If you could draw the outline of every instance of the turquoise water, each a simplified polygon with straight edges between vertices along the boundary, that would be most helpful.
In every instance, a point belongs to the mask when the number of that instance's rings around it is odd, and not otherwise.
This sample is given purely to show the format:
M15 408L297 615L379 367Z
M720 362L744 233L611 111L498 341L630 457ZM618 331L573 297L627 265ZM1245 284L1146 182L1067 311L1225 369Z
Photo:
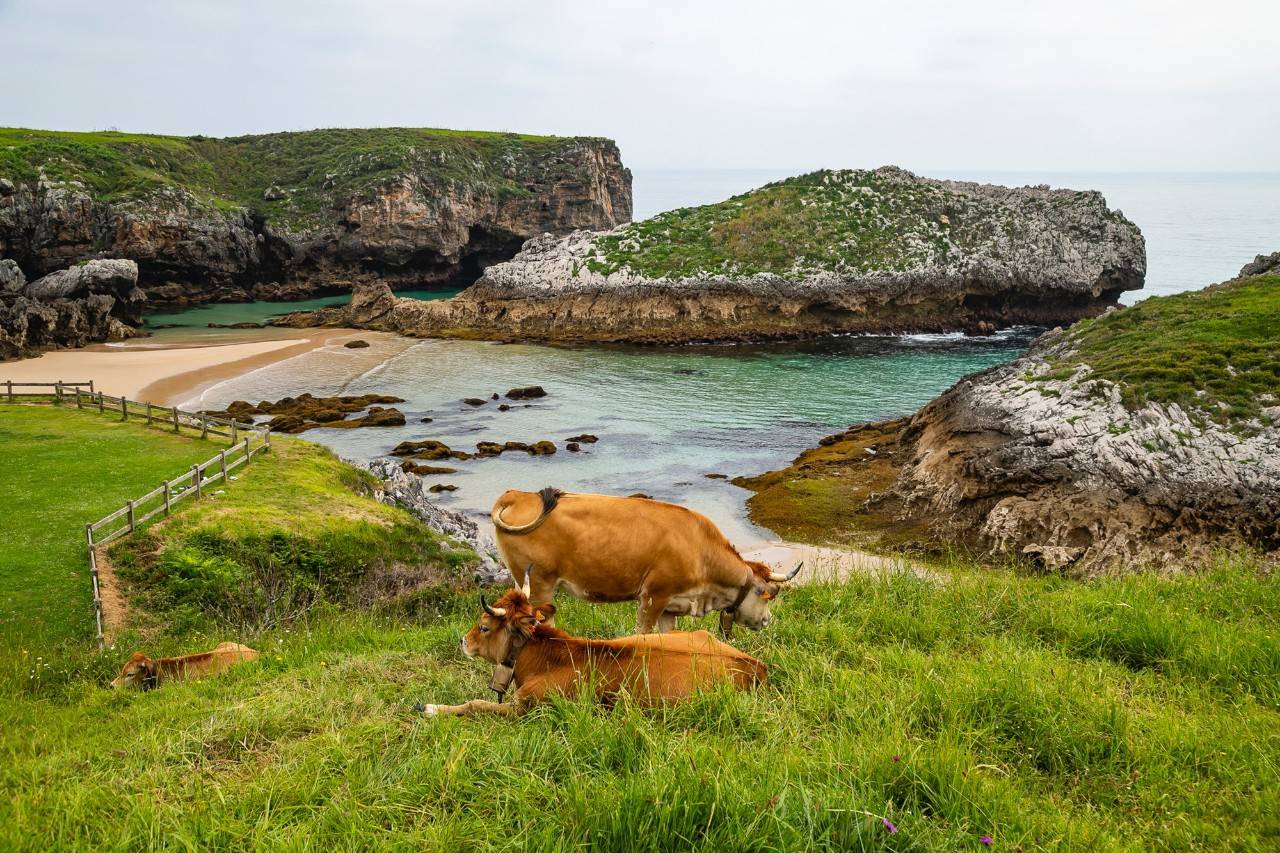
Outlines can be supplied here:
M1033 334L1024 328L980 340L951 334L895 337L842 337L787 345L694 347L670 349L579 348L399 338L389 335L367 335L372 347L354 351L334 344L213 386L184 406L217 408L235 399L274 399L307 391L318 394L391 393L405 398L406 427L353 430L315 429L305 435L352 459L382 456L402 440L438 439L457 449L473 451L477 442L552 439L562 448L555 456L535 458L520 453L448 464L459 472L428 481L456 484L459 491L440 495L444 504L485 516L496 497L508 488L536 489L552 485L568 490L629 494L639 492L688 505L710 515L737 543L748 544L773 537L745 521L745 491L705 474L754 474L784 465L820 438L854 423L909 414L966 374L1017 357ZM549 396L503 413L493 400L476 409L461 402L466 397L482 397L530 384L542 384ZM587 431L601 439L576 454L563 450L565 438Z

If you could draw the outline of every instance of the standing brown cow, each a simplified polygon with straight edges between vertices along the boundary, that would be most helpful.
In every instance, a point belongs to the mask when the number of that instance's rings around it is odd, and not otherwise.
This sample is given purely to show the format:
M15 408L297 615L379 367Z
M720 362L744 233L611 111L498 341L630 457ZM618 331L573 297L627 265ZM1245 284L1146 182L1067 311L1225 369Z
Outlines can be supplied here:
M647 706L685 697L697 689L725 682L746 690L767 680L767 669L762 662L722 642L705 631L630 636L609 640L592 640L574 637L546 623L554 611L554 604L532 605L524 591L512 589L490 607L481 595L482 614L476 626L461 639L462 653L512 669L517 688L512 704L478 699L459 705L418 705L418 710L429 715L465 715L483 711L515 716L551 695L572 696L585 687L593 689L598 700L608 702L625 691Z
M557 586L562 585L577 597L594 602L639 600L636 633L672 630L676 616L721 611L721 629L728 636L735 621L758 631L770 622L769 601L778 595L780 584L794 578L800 566L787 575L775 574L766 564L745 560L709 518L686 508L646 498L565 493L549 487L537 493L512 490L502 494L491 511L498 547L517 584L524 585L526 567L531 567L529 583L533 603L549 603Z

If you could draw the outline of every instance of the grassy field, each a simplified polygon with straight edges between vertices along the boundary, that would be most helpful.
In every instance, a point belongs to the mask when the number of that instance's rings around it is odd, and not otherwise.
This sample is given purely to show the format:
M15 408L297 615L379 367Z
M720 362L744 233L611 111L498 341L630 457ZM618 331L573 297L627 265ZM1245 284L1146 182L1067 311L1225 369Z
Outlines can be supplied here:
M1127 403L1138 407L1150 400L1201 410L1222 421L1257 417L1263 405L1275 405L1280 387L1280 275L1262 275L1209 287L1202 290L1147 299L1129 308L1077 324L1068 333L1074 352L1057 360L1063 369L1058 375L1068 376L1076 363L1085 362L1093 368L1092 377L1120 384Z
M980 850L987 835L996 849L1274 849L1280 841L1280 654L1275 628L1280 611L1276 582L1239 563L1191 579L1138 578L1092 584L954 569L929 582L906 576L793 589L778 603L773 626L738 643L768 663L772 680L755 694L712 693L667 710L645 711L625 701L607 712L578 699L556 703L521 719L422 719L411 712L412 701L459 701L483 695L489 672L458 653L457 640L479 610L472 594L445 594L411 614L321 614L251 639L267 657L215 681L124 695L101 689L120 650L83 678L0 698L0 773L7 795L0 804L0 847L9 849L109 847L532 849L771 850L822 849ZM623 633L634 619L630 606L595 607L564 598L561 623L580 634Z
M149 430L135 421L121 423L117 418L66 408L58 413L44 407L0 405L0 446L4 450L0 473L0 514L6 534L0 537L0 642L7 646L45 647L63 640L82 640L93 636L92 600L83 526L117 509L126 502L216 454L225 443L174 436L159 430Z
M470 555L434 539L367 495L369 481L312 445L293 440L252 464L222 496L193 505L112 552L132 584L138 623L113 649L4 647L0 661L0 849L277 848L763 850L827 849L954 850L1013 849L1276 849L1280 837L1280 581L1240 558L1191 577L1142 576L1085 583L961 565L937 565L929 577L856 578L790 590L776 603L774 623L762 634L739 634L736 643L768 664L771 681L753 694L710 692L682 705L647 712L626 700L606 711L581 698L559 701L518 720L419 717L413 702L456 702L485 695L488 667L461 657L457 641L479 613L474 593L449 580ZM137 643L158 654L207 648L225 638L249 642L264 658L215 680L121 694L102 687ZM558 623L576 633L605 637L627 632L635 619L632 605L592 606L561 595ZM362 608L346 594L408 561L432 568L406 595L380 582L376 601ZM264 619L243 596L252 589L312 592L292 618ZM44 411L47 425L89 416ZM56 541L60 517L36 515ZM33 441L31 468L52 459ZM148 447L169 437L136 430Z

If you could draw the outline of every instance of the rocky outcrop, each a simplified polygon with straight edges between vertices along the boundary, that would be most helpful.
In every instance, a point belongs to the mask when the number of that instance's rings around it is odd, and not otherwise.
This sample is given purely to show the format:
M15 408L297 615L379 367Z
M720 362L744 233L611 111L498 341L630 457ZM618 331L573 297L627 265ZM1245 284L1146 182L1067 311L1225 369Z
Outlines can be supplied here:
M137 266L130 260L95 260L52 273L28 284L20 268L10 260L0 261L0 360L26 357L51 348L84 346L90 343L124 339L142 334L133 327L141 323L141 309L146 297L137 286Z
M778 183L716 205L674 211L604 233L581 231L562 237L547 234L529 240L513 260L489 267L476 283L454 299L431 302L395 300L375 285L352 307L286 318L286 325L353 325L416 335L644 343L785 338L840 332L988 331L1017 324L1053 325L1100 313L1125 291L1142 287L1145 274L1145 245L1137 227L1107 206L1101 194L1039 187L1010 188L924 178L887 166L872 172L820 172Z
M413 514L434 530L470 547L481 558L475 569L476 581L486 585L510 580L510 573L500 561L492 538L473 521L461 513L440 507L428 497L429 491L423 480L402 470L401 463L381 457L368 463L351 463L365 468L382 481L383 489L379 496L381 500L399 505Z
M350 288L354 282L380 280L399 288L466 285L494 262L509 259L531 235L585 228L610 228L631 219L631 180L614 142L593 138L560 138L407 129L335 130L222 139L179 139L109 134L68 134L0 129L0 142L15 152L0 200L0 256L15 260L30 277L92 258L110 256L137 261L140 284L153 303L185 304L215 301L298 298Z
M820 478L854 496L839 520L883 542L961 543L991 556L1015 554L1051 570L1083 575L1138 569L1195 570L1209 567L1221 551L1243 547L1280 559L1280 384L1275 381L1280 330L1272 318L1280 315L1280 275L1244 279L1192 294L1150 300L1106 318L1115 322L1083 331L1055 331L1042 336L1025 358L967 377L905 421L852 428L800 457L782 476L790 481ZM1197 388L1185 395L1172 383L1179 378L1167 354L1148 342L1162 335L1189 359L1203 346L1220 371L1196 367ZM1270 335L1252 350L1227 338L1223 324ZM1134 345L1121 380L1108 379L1119 347ZM778 487L778 472L742 484L760 489ZM792 482L774 494L779 501L804 491ZM1143 363L1144 352L1160 363ZM1192 342L1207 331L1207 343Z

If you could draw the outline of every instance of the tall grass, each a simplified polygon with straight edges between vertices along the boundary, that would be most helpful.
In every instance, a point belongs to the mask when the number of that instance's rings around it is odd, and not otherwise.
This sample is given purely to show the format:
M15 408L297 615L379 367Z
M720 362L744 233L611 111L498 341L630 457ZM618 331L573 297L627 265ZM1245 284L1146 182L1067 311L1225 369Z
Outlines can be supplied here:
M984 835L999 849L1274 849L1280 841L1280 647L1276 580L1239 559L1190 578L1146 576L1083 583L955 567L932 577L856 578L791 590L778 602L770 629L736 641L770 666L770 683L754 693L712 692L651 712L625 700L607 711L580 697L557 701L520 718L421 718L410 711L413 701L459 701L484 695L489 671L458 653L457 638L476 617L472 595L441 591L408 612L352 614L323 608L299 624L253 637L265 658L214 681L118 695L99 686L127 649L113 650L77 676L28 687L15 666L0 672L0 777L9 796L0 803L0 848L197 847L724 850L981 849ZM558 622L573 632L598 636L625 633L635 618L630 605L600 607L562 598Z

